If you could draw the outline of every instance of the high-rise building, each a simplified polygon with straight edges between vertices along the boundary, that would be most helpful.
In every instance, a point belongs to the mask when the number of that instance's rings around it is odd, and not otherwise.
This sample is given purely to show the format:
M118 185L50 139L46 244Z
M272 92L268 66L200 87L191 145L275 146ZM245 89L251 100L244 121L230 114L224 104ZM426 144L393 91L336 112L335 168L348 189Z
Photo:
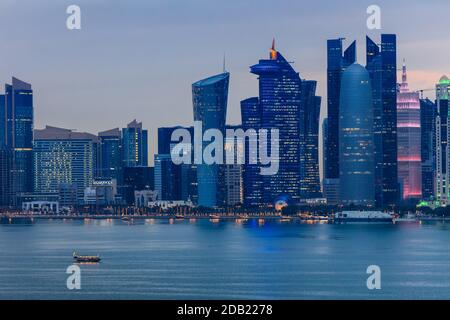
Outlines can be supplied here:
M436 102L437 106L436 125L436 176L435 197L441 206L447 206L449 199L449 183L449 164L448 131L449 94L450 92L450 80L444 75L439 81L439 82L436 86Z
M258 206L263 204L263 190L262 186L263 182L260 173L259 164L251 164L249 160L252 157L257 159L257 150L251 150L249 147L250 143L245 143L245 151L244 149L245 159L243 169L243 201L245 206ZM261 105L258 97L254 97L241 101L241 109L242 129L247 132L249 132L248 142L252 139L257 141L258 137L258 131L261 127L262 120Z
M107 131L101 132L98 134L99 138L99 169L98 176L102 178L108 178L115 179L119 185L122 181L123 172L122 167L123 163L122 158L122 150L121 133L119 128L115 128Z
M301 97L300 120L300 198L303 199L321 198L319 163L319 123L320 113L321 97L316 96L316 90L317 82L309 80L302 80Z
M301 103L301 95L302 81L298 73L294 70L289 62L275 48L274 42L270 51L269 59L261 59L258 64L251 67L250 72L259 76L259 99L261 119L261 128L270 130L277 129L279 133L279 166L278 173L274 175L267 175L262 177L262 199L264 204L273 204L279 196L286 197L295 202L299 202L300 198L300 135L301 125L300 121ZM270 148L270 138L267 147Z
M340 146L339 158L340 162L340 201L345 204L366 205L373 205L375 200L374 183L374 161L372 95L372 89L369 74L365 68L358 64L353 64L346 69L342 76L340 99L339 126L340 138L339 136Z
M202 131L204 132L209 129L218 129L224 134L227 108L228 92L230 74L227 72L220 74L195 82L192 86L194 121L202 121ZM214 207L218 205L219 180L219 165L215 164L211 165L203 163L197 165L198 193L198 205L206 207ZM202 137L196 137L195 140L202 140ZM206 146L204 142L202 149Z
M372 85L372 94L374 119L375 171L375 190L376 202L378 206L383 207L395 204L398 200L399 194L398 174L397 167L397 80L396 47L396 35L392 34L381 34L381 46L379 46L370 38L366 37L367 53L366 51L367 64L366 68L369 72Z
M398 174L401 190L401 195L403 200L418 199L422 198L422 184L421 155L421 140L420 101L419 92L410 92L407 81L406 64L403 65L402 81L399 85L399 91L397 95L397 128L398 150Z
M76 187L78 203L82 203L84 196L84 190L92 185L95 169L95 162L98 145L98 137L92 134L72 131L72 130L46 126L45 129L40 129L34 130L34 192L40 194L59 194L62 185L71 185Z
M238 164L238 155L243 154L244 150L243 141L241 141L235 136L227 136L225 139L225 147L224 145L225 152L233 150L234 157L233 162L229 164L227 163L222 166L223 180L220 181L223 185L223 195L222 204L230 206L237 205L243 203L243 164ZM240 126L235 126L227 125L226 129L235 131L243 128Z
M328 124L327 147L325 156L327 160L324 169L324 174L326 179L339 179L339 119L341 82L342 74L348 66L356 62L356 40L343 52L343 38L339 39L332 39L327 41L327 104Z
M194 164L175 164L172 160L171 153L174 146L180 142L172 142L171 137L173 132L178 129L184 129L189 131L191 138L193 137L194 131L194 127L187 127L176 126L174 127L166 127L158 128L158 154L155 155L155 190L158 191L158 198L161 200L184 200L186 201L190 199L193 203L197 203L197 176L196 171L198 167ZM184 146L186 151L190 147L192 155L192 144Z
M12 80L12 85L8 84L5 85L5 95L0 96L1 101L0 106L0 145L11 151L11 161L8 174L10 175L9 196L8 202L14 205L18 205L17 200L21 194L30 193L33 188L33 92L30 84L13 77Z
M142 123L139 123L135 120L134 120L126 126L128 127L122 129L122 139L123 161L124 167L137 167L141 166L145 167L148 166L148 131L142 128Z
M10 171L12 158L12 154L11 150L10 150L5 147L0 147L0 206L6 206L11 205L10 177L11 179Z
M423 199L430 200L434 196L435 184L436 162L436 114L437 116L436 104L427 98L427 99L420 99L420 110L421 114L420 118L421 124L421 144L422 178L422 195Z

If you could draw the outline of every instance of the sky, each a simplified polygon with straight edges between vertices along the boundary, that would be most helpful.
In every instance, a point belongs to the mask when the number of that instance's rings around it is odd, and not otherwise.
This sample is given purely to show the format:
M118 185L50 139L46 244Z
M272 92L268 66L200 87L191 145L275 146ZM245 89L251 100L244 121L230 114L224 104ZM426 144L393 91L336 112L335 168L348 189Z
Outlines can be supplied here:
M326 116L326 39L345 37L347 46L356 38L358 47L358 62L365 65L365 34L379 42L380 33L397 33L399 69L404 58L407 62L410 89L431 89L443 74L450 74L450 35L448 31L449 0L377 0L347 0L343 1L307 0L67 0L0 0L1 59L0 68L0 82L8 82L14 76L31 83L34 89L35 129L50 125L94 133L117 127L124 127L135 118L149 129L150 163L155 150L157 128L162 126L191 125L193 120L191 86L193 82L221 72L224 54L226 58L226 68L231 74L227 120L229 124L240 123L239 101L258 94L258 84L256 76L249 73L249 67L263 58L267 58L272 38L276 38L276 47L293 65L302 78L318 80L318 94L323 97L321 117ZM66 26L66 8L73 3L81 8L81 30L68 30ZM366 26L367 7L373 3L381 7L381 30L370 31ZM426 96L434 97L433 91L425 91Z

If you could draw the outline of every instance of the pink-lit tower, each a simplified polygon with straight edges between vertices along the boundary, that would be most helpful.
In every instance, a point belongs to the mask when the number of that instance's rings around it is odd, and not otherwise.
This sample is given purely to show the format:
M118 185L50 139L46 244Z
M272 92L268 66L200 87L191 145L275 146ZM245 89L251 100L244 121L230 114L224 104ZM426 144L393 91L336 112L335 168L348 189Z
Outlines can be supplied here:
M401 188L401 193L403 200L420 199L422 195L421 186L421 143L420 110L420 98L418 92L411 92L408 87L407 79L406 66L404 62L403 67L402 82L399 86L399 91L397 95L397 128L398 150L398 177Z

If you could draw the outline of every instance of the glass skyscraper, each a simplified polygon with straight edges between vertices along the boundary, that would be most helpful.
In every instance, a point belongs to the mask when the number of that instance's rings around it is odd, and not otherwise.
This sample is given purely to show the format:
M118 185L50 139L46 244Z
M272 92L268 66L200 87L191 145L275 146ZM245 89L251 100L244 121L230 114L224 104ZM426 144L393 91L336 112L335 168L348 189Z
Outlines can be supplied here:
M98 140L97 136L87 133L77 132L67 129L46 126L46 129L34 130L34 189L35 193L44 194L58 194L62 185L70 185L77 189L77 197L79 204L83 201L85 188L90 187L94 178L95 162L98 145Z
M399 192L397 161L397 79L396 46L396 35L392 34L381 34L381 47L376 44L372 39L366 36L366 49L367 69L371 77L374 120L375 168L375 188L376 202L378 206L383 207L395 204L399 198Z
M279 133L279 169L277 175L262 176L262 198L264 204L273 204L279 196L287 197L297 203L300 199L300 135L301 125L300 121L301 103L301 92L302 82L298 73L294 70L289 62L284 58L280 52L276 51L273 43L270 53L269 59L261 59L258 64L251 67L251 73L255 74L259 76L259 99L261 119L261 128L269 130L274 129L278 129ZM270 138L267 147L270 151Z
M339 39L332 39L327 41L327 103L328 125L327 133L328 131L326 154L325 156L327 160L324 170L325 178L330 179L335 179L339 178L339 118L340 102L341 82L342 74L348 66L356 62L356 40L343 52L343 38Z
M448 136L448 122L450 85L450 80L444 75L436 86L437 117L436 115L436 176L435 197L441 206L447 206L449 199L449 181L448 176L449 172L449 159Z
M22 194L32 192L33 186L33 96L33 92L30 84L13 77L12 84L5 84L5 95L0 96L1 101L0 106L0 116L2 117L0 123L0 147L9 150L10 162L10 166L8 170L9 180L9 192L8 201L10 204L17 205L17 198Z
M230 74L227 72L220 74L201 80L192 84L193 107L194 115L194 121L201 121L203 133L209 129L216 129L224 133L225 129L229 82ZM210 165L202 163L197 165L198 193L198 206L213 207L218 205L219 179L219 165ZM196 137L197 141L203 137ZM205 143L203 143L203 148L205 147Z
M358 64L353 64L346 69L342 76L340 99L339 123L340 143L339 147L340 173L339 179L340 183L340 199L343 204L368 205L373 205L375 200L374 183L374 158L372 96L372 89L369 74L365 68Z
M139 123L135 120L134 120L126 126L128 127L122 129L122 141L123 159L124 167L129 167L148 166L148 130L143 129L141 121Z
M117 183L121 185L123 173L122 166L123 166L122 155L122 150L121 133L119 128L115 128L107 131L101 132L98 134L99 138L99 170L98 175L102 178L107 178L116 179Z
M317 82L309 80L302 80L301 98L300 119L300 198L305 199L318 198L321 196L320 185L319 160L319 123L320 113L321 97L316 96L316 90Z
M427 99L420 99L421 123L421 150L422 172L422 197L427 200L429 200L434 196L435 184L436 160L436 114L437 116L436 104L427 98Z
M251 206L258 206L263 204L262 185L263 181L260 172L259 164L251 164L249 160L252 156L257 159L257 150L250 150L248 141L246 142L244 151L245 157L245 162L243 168L243 189L244 205L248 207ZM241 108L242 129L245 131L252 129L249 139L253 139L257 141L258 137L258 131L261 127L261 111L259 99L258 97L252 97L240 102ZM252 155L249 153L251 152L255 153Z
M402 83L399 86L399 91L397 95L397 119L398 141L398 174L401 190L401 195L403 200L418 199L422 198L422 184L421 155L421 137L420 104L419 92L411 92L408 87L406 69L406 65L403 65Z

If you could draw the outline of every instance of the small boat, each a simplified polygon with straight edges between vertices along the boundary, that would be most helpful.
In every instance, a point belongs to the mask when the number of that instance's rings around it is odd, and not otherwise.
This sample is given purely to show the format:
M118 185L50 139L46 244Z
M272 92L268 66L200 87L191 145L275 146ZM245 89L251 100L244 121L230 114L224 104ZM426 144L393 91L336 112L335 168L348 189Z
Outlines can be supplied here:
M180 220L185 219L185 216L180 214L176 214L175 217L176 219Z
M73 258L76 262L83 263L97 263L101 261L101 259L99 255L95 256L85 256L79 255L75 252L73 252Z
M220 219L220 216L216 214L211 214L208 216L212 219Z
M280 222L289 222L293 219L291 217L287 216L281 216L280 218Z

